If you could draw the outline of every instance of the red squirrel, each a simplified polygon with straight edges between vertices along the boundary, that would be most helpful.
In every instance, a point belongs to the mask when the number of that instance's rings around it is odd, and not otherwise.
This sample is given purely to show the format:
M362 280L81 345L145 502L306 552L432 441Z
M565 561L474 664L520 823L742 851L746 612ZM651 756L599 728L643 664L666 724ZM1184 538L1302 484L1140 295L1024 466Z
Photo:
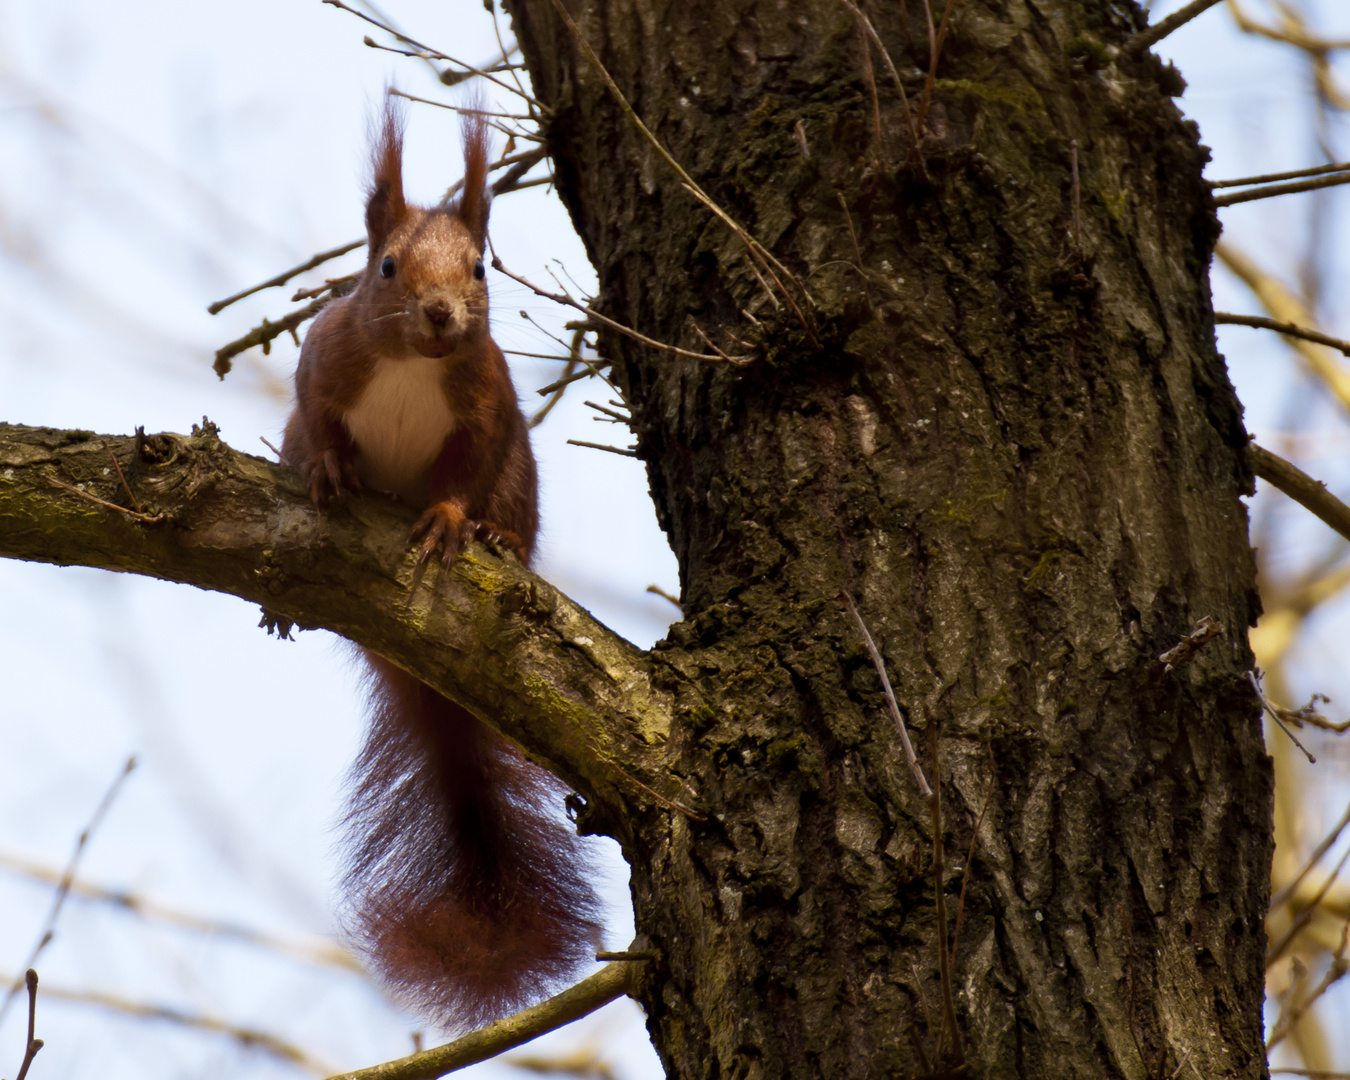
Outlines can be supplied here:
M411 534L423 561L440 549L447 568L471 539L492 540L530 562L538 525L536 468L527 430L502 352L490 337L484 262L489 207L487 126L473 113L464 124L465 177L457 202L427 209L404 201L401 115L388 106L376 144L366 211L369 259L354 291L324 308L305 338L296 372L296 403L285 430L282 457L301 471L315 505L367 489L393 494L423 511ZM599 910L580 840L547 807L559 792L559 783L471 713L380 657L364 651L371 689L368 738L356 764L347 824L345 885L349 932L391 988L443 1026L472 1026L510 1012L591 961L600 942Z

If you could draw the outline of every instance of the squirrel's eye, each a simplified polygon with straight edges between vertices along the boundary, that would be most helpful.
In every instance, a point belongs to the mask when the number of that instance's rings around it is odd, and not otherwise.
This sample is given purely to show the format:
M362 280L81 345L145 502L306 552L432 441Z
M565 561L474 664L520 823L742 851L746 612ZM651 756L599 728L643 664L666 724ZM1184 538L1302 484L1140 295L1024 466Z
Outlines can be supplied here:
M483 280L485 276L485 270L484 263L481 257L476 259L474 266L474 277L478 280Z
M386 256L381 265L380 269L380 273L383 278L390 278L394 276L395 270L395 260L390 256Z

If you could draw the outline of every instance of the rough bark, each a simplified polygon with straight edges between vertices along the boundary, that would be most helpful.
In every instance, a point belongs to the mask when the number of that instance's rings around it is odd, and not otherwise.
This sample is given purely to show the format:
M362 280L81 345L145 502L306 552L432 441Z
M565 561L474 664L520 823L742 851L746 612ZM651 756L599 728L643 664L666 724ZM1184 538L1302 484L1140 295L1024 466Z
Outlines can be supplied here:
M942 1039L930 812L910 778L873 669L835 595L849 590L879 640L902 707L942 787L946 924L967 889L955 960L955 1005L970 1076L1164 1078L1186 1060L1204 1076L1264 1076L1261 1011L1272 783L1246 671L1246 629L1258 612L1241 495L1251 490L1239 407L1214 344L1206 268L1218 225L1200 174L1206 154L1170 99L1182 83L1150 55L1112 59L1144 21L1134 4L1087 0L956 0L918 148L894 84L873 52L882 137L877 141L859 22L839 0L580 0L567 6L625 97L696 181L807 285L814 306L771 301L737 239L687 192L626 116L549 0L511 0L515 27L548 119L559 187L600 276L599 310L658 339L699 350L697 327L731 352L734 333L759 355L748 367L687 362L608 335L603 343L631 406L658 513L680 562L686 617L652 653L677 704L666 755L712 820L643 816L627 844L639 930L664 956L641 992L653 1038L672 1077L923 1076L956 1068L951 1036ZM868 7L916 113L930 56L922 2ZM1208 614L1226 631L1186 667L1165 673L1157 659Z

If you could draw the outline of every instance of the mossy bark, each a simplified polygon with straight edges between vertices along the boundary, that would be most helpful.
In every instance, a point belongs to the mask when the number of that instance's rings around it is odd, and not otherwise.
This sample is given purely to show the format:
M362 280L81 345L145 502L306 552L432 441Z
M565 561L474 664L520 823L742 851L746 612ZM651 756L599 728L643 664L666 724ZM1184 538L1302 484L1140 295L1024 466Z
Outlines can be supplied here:
M949 929L965 890L952 995L968 1076L1167 1078L1185 1061L1205 1077L1265 1076L1261 1016L1272 780L1245 671L1253 664L1245 639L1258 605L1241 495L1250 491L1240 410L1214 343L1207 268L1218 225L1201 174L1206 153L1170 98L1181 80L1152 57L1115 58L1144 20L1133 4L1090 0L956 0L918 141L912 137L931 57L921 1L868 7L904 87L909 114L875 49L875 115L860 24L840 0L585 0L568 6L624 96L697 182L805 284L800 314L753 270L740 241L690 195L626 116L549 0L511 0L515 26L547 119L559 187L600 276L599 310L656 338L698 351L701 331L729 352L755 351L748 366L685 361L607 334L602 343L629 404L656 507L680 563L686 617L652 653L653 676L678 703L666 750L672 785L709 820L660 811L627 824L638 932L661 953L641 992L655 1044L672 1078L903 1077L955 1072L959 1056L942 1035L931 814L909 774L872 665L837 596L848 591L877 638L928 775L942 787L943 900ZM1167 673L1157 659L1205 615L1226 630L1187 666Z

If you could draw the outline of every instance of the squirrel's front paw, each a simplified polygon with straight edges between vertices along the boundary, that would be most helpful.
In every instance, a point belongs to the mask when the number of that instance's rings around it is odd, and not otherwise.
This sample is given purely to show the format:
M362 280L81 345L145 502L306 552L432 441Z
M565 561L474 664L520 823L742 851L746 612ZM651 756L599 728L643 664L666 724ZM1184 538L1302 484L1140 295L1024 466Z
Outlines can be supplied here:
M445 501L432 505L416 523L412 531L412 540L422 539L418 554L418 564L425 562L438 547L443 547L442 563L447 568L454 562L465 544L475 539L514 551L524 561L527 554L521 541L514 533L497 527L488 522L469 519L458 505L452 502Z
M333 498L344 493L344 489L352 493L359 493L362 485L351 461L340 456L335 449L330 448L311 457L304 467L304 475L312 501L317 506L322 507Z

